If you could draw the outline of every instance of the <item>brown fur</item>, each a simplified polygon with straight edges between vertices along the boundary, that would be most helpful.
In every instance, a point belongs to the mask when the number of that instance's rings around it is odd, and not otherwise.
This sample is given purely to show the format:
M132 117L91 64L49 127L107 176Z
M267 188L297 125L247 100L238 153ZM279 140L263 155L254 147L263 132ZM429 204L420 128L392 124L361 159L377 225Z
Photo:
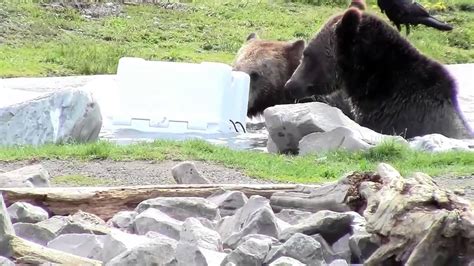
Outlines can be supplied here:
M247 115L251 117L259 115L267 108L279 104L287 104L295 101L287 96L283 89L284 85L297 67L299 63L305 44L303 40L299 40L292 42L263 40L258 38L256 34L253 33L248 36L246 41L239 51L233 64L234 71L242 71L250 75L251 78L249 96L248 109Z

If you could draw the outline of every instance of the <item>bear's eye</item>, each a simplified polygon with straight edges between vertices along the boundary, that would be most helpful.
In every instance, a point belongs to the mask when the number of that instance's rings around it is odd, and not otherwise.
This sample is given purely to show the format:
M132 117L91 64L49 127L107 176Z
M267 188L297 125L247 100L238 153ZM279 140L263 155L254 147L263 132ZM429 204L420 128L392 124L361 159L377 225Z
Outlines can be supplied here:
M255 81L261 76L256 72L251 72L250 75L251 80Z

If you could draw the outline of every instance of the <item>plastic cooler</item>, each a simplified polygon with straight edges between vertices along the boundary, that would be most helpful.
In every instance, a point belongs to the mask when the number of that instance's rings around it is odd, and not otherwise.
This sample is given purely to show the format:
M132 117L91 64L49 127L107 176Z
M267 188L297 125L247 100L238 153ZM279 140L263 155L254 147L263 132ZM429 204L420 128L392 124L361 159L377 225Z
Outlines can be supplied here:
M118 107L112 118L112 125L117 128L128 128L146 132L181 133L193 132L208 133L226 133L243 131L241 124L245 127L249 90L250 79L247 73L235 71L227 64L206 62L200 64L156 61L149 61L139 58L124 57L119 60L117 72L118 93L117 97Z

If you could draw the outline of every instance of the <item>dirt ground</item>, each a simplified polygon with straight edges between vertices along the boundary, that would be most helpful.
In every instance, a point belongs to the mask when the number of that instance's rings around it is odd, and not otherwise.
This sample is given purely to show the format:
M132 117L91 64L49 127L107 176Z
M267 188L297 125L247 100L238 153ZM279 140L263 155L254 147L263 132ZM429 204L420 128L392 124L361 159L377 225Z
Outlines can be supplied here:
M47 169L54 180L54 177L69 175L80 175L98 178L103 180L111 186L142 185L176 184L171 174L171 168L180 162L174 161L114 161L110 160L90 161L62 160L44 160L42 161L30 161L0 162L0 172L11 171L27 165L40 163ZM199 172L213 183L221 184L228 183L252 184L265 183L277 183L250 177L235 169L227 168L222 166L198 161L194 161ZM474 175L460 177L434 177L439 186L455 190L468 199L474 202Z

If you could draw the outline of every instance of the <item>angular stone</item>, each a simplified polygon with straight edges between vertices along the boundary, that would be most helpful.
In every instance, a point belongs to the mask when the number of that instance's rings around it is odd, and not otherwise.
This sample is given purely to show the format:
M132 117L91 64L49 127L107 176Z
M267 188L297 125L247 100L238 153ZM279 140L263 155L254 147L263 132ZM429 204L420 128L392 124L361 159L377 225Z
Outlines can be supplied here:
M157 209L150 208L137 215L133 223L134 231L138 234L143 235L150 231L153 231L164 235L179 241L180 233L182 229L182 222L170 217L164 213Z
M63 234L52 240L47 243L47 247L65 252L83 257L97 260L102 261L103 257L102 253L103 253L105 235L81 234Z
M49 187L50 183L49 181L51 177L48 171L40 164L35 164L37 165L32 165L23 167L10 172L0 173L0 187Z
M294 225L307 218L313 214L312 212L303 211L295 209L284 209L274 215L278 218L290 224L290 225Z
M276 245L280 244L279 240L273 237L265 235L259 234L250 234L243 237L242 238L235 246L232 246L229 248L234 249L238 247L238 246L247 241L250 239L255 239L269 244L270 245Z
M323 237L319 234L311 235L311 237L314 239L319 243L320 243L323 256L323 257L326 262L330 262L334 260L339 258L333 251L331 247Z
M356 132L349 128L345 127L339 127L327 132L317 132L309 134L303 137L299 142L298 150L300 155L313 154L323 153L332 151L343 150L351 152L364 151L374 146L369 144L362 140L360 135Z
M251 238L239 245L238 247L225 257L224 261L221 264L225 265L227 263L233 263L236 265L262 265L272 245L268 241L260 240L255 238Z
M436 134L430 134L422 136L418 136L413 138L409 140L410 147L417 150L433 152L456 151L474 151L472 140L464 140L448 138L443 135L435 133Z
M303 266L306 264L301 263L299 260L292 258L284 256L279 258L273 262L268 265L270 266Z
M390 182L390 180L396 179L401 177L401 174L392 166L386 163L379 163L377 166L376 172L382 179L384 183Z
M21 222L28 223L34 223L42 221L48 219L48 214L45 210L41 208L25 202L15 202L7 208L7 210L13 223Z
M376 244L376 242L372 240L372 238L370 234L366 232L365 233L357 232L350 237L349 241L349 245L354 263L364 263L372 254L380 246Z
M246 205L237 211L236 214L230 217L225 217L218 226L218 230L224 240L224 245L229 247L234 246L245 236L251 234L260 234L277 237L280 231L275 215L270 207L268 199L255 195L250 198Z
M339 127L346 127L357 133L363 141L369 144L377 144L384 140L391 139L405 143L407 142L400 137L383 135L364 127L362 127L343 114L339 109L320 102L313 102L309 103L293 104L278 105L268 108L264 111L265 125L269 133L269 139L271 138L277 148L278 152L287 153L297 153L300 140L305 136L311 133L318 132L327 132L335 129Z
M349 265L346 260L342 259L338 259L333 261L328 265L331 266L345 266Z
M5 266L15 266L15 263L14 263L10 260L8 258L0 256L0 265Z
M57 236L63 234L79 234L83 233L90 234L102 235L110 233L110 228L105 225L105 222L100 222L90 216L87 218L89 214L84 214L84 212L69 216L54 216L36 224L50 231Z
M212 221L220 219L217 205L211 202L206 199L197 197L158 197L160 198L149 199L142 202L136 207L135 212L140 213L149 208L157 209L171 217L178 220L183 221L187 218L192 217L201 217L206 218Z
M17 223L13 225L13 226L17 236L41 245L46 246L49 241L53 240L56 236L56 235L47 229L44 228L36 224L26 223Z
M208 179L202 176L196 168L195 164L191 162L181 162L173 167L171 170L172 175L177 184L207 184L211 183Z
M191 265L196 266L221 265L222 262L227 255L227 254L222 252L218 252L200 247L196 245L185 242L179 242L176 249L176 258L178 266L186 266Z
M121 265L125 266L132 265L154 265L173 266L177 264L176 257L175 259L176 242L168 239L162 238L164 239L153 239L153 241L144 242L124 251L105 264L106 265Z
M210 202L212 202L218 206L220 213L222 217L234 215L236 211L245 205L248 201L248 197L243 193L239 191L228 191L222 190L212 195L207 198Z
M110 226L117 228L122 229L126 231L133 230L133 222L137 214L135 211L120 211L107 221L107 225Z
M298 260L305 264L310 265L321 265L325 263L322 252L320 244L315 240L311 237L300 233L294 233L283 245L272 248L265 261L265 263L271 263L276 260L280 257L285 256L293 258Z
M206 227L202 225L200 221L195 218L191 217L191 218L186 219L182 226L182 231L181 229L179 241L186 242L194 245L194 244L200 247L205 248L210 250L219 251L219 252L223 250L222 245L222 241L220 236L217 232Z
M79 89L65 89L42 96L35 99L10 106L0 108L0 120L3 124L0 128L0 145L41 145L47 143L61 143L73 141L77 143L93 141L97 140L102 124L102 118L99 106L90 93Z
M349 240L351 236L349 233L340 238L335 242L332 245L332 249L338 258L340 258L346 261L347 262L351 262L351 250L349 246Z
M110 233L104 237L103 262L107 262L121 253L131 249L136 246L141 245L150 241L152 241L148 237L140 235L131 234L123 232L118 229L112 228Z
M351 231L351 225L353 217L349 214L345 213L339 213L331 211L327 211L323 210L316 213L312 215L298 224L292 226L284 231L281 232L280 237L279 235L280 240L285 240L290 238L293 234L298 233L302 233L308 235L321 234L326 241L331 244L343 236Z
M9 243L8 238L5 237L8 235L15 235L15 231L12 224L4 201L2 193L0 193L0 256L9 256L11 251Z

